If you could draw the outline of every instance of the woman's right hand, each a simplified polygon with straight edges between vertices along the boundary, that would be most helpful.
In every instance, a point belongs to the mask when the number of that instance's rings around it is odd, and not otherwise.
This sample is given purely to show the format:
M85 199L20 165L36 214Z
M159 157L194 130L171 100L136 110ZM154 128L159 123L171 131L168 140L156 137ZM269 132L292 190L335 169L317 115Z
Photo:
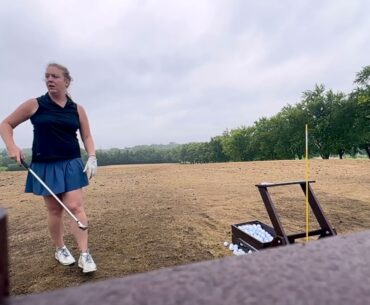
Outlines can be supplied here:
M20 148L14 144L14 145L7 147L8 157L14 160L19 164L21 164L21 159L25 158L24 157L22 152Z

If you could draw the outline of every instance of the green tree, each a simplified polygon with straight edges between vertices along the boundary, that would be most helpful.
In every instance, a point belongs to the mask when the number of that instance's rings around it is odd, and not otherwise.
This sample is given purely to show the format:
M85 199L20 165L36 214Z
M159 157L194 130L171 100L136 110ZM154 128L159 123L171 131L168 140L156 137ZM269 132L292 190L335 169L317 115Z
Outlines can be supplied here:
M224 132L222 139L223 150L226 156L232 161L247 161L252 160L253 156L250 153L250 145L254 128L252 127L243 127L245 126L239 128Z
M273 160L277 158L276 150L277 142L277 132L275 132L277 127L277 122L278 121L264 117L256 121L254 125L253 140L252 138L251 144L253 148L254 154L254 160Z
M212 137L209 143L210 156L210 160L213 162L225 162L230 160L230 158L225 154L223 146L223 137L221 136Z
M338 113L337 108L341 109L345 96L342 92L336 93L331 90L325 91L324 85L316 85L313 91L305 91L303 94L303 100L300 106L301 106L305 116L305 121L308 125L310 130L310 139L314 145L314 152L316 152L324 159L328 159L332 153L333 154L345 149L345 141L346 137L340 132L341 130L337 125L343 123L338 119L342 117L334 113Z
M351 93L349 98L350 102L354 104L356 109L355 114L355 118L354 129L356 133L355 137L357 144L358 148L365 149L370 159L370 66L365 66L361 71L356 74L356 77L354 82L357 86Z
M305 152L305 119L304 112L301 107L288 105L282 109L278 115L278 117L281 121L279 133L280 137L280 141L281 145L284 145L287 152L287 159L293 158L303 159Z

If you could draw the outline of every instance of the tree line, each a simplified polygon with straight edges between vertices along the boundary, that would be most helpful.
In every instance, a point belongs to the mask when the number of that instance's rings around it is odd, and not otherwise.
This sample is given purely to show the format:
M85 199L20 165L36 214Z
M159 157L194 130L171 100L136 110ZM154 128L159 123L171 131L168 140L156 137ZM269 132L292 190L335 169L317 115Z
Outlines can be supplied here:
M336 92L330 89L326 89L323 84L315 85L313 89L303 92L300 101L293 105L289 104L275 115L269 118L265 117L260 118L251 126L242 126L235 129L227 130L221 135L215 136L207 142L198 142L183 144L171 143L167 145L145 145L122 149L118 148L96 151L99 165L133 164L152 163L197 163L241 161L275 160L303 158L305 153L305 134L304 125L308 124L309 131L310 157L318 156L324 159L328 159L334 155L342 158L346 154L354 157L361 152L365 154L370 158L370 66L365 66L356 76L354 82L355 87L350 93ZM0 153L0 169L15 170L20 169L14 162L8 158L5 150ZM25 150L26 159L31 160L30 150ZM83 159L86 159L86 153L82 151Z

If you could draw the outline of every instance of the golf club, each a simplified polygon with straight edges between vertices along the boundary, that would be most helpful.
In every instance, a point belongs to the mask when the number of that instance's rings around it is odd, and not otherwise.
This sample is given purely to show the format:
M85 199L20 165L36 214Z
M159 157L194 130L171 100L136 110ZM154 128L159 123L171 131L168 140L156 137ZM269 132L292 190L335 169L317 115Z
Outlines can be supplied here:
M83 225L76 217L61 200L54 194L51 190L41 179L29 166L25 161L21 159L21 163L40 183L57 201L72 218L76 221L79 228L83 230L87 230L88 228L88 226L87 225Z

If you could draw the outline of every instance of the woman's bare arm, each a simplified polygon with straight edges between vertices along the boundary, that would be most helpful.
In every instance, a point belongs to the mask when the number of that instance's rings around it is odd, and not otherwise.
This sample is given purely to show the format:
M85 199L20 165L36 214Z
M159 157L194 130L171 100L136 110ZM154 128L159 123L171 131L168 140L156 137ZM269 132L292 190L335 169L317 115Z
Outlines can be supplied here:
M86 151L89 157L90 156L95 156L95 147L93 138L91 134L88 118L86 113L83 107L79 105L78 106L78 111L80 122L80 134Z
M37 111L38 107L38 103L36 99L30 99L23 103L12 113L1 122L0 127L0 134L6 146L8 153L9 157L15 160L19 163L23 157L22 153L20 148L15 144L13 136L13 129L23 122L27 120Z

